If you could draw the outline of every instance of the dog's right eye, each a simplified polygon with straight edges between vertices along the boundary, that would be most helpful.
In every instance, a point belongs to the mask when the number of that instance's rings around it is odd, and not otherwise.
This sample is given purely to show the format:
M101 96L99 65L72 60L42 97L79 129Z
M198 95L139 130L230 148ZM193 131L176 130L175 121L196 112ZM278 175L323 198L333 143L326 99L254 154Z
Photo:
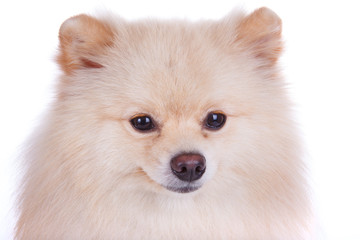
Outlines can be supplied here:
M154 129L155 127L155 125L151 117L147 115L135 115L130 121L133 127L136 129L140 131L150 131Z
M221 128L222 128L226 121L226 115L219 111L213 111L215 112L210 112L207 116L205 120L204 124L206 128L206 129L211 130L218 130Z

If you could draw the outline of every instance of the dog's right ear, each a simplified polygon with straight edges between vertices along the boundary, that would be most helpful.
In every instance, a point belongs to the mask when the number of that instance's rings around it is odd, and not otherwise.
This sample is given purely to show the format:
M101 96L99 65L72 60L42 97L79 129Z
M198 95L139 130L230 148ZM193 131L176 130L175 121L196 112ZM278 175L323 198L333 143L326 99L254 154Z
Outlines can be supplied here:
M76 16L67 19L60 28L59 34L60 46L60 53L57 60L63 71L67 74L72 74L75 70L83 68L102 68L103 66L100 59L99 56L105 53L106 49L112 45L114 38L114 32L110 25L107 23L90 16L84 14Z

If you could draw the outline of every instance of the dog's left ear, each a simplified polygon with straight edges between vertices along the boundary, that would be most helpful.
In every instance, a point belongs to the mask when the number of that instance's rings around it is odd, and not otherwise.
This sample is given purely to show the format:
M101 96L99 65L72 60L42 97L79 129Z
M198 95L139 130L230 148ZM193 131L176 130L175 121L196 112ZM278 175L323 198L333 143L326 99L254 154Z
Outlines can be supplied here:
M241 20L237 27L237 35L236 42L246 49L249 49L253 55L255 57L261 60L265 65L270 66L274 65L277 61L281 53L282 49L281 33L282 29L282 23L280 18L271 10L264 7L256 10L252 13Z

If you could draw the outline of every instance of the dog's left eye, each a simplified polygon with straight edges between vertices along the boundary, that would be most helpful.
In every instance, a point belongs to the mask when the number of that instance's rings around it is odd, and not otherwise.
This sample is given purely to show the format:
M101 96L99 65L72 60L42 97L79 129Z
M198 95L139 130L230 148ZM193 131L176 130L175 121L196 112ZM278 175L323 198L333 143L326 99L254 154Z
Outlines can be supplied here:
M147 115L138 115L134 117L130 120L130 121L134 128L140 131L146 132L144 131L150 131L154 129L155 127L155 125L151 117Z
M207 116L204 122L205 127L210 130L217 130L221 128L222 128L226 121L226 115L220 112L210 112Z

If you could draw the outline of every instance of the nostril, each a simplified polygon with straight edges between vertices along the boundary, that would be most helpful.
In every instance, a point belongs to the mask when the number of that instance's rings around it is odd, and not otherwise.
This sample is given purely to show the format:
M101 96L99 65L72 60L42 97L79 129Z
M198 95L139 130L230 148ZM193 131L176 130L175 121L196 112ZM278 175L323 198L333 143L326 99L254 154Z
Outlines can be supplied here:
M204 170L201 166L197 166L195 170L198 174L199 173Z
M187 181L194 181L200 179L204 173L206 168L206 162L204 156L200 155L201 154L189 153L184 153L176 156L172 158L170 164L173 174L179 178L180 180Z

